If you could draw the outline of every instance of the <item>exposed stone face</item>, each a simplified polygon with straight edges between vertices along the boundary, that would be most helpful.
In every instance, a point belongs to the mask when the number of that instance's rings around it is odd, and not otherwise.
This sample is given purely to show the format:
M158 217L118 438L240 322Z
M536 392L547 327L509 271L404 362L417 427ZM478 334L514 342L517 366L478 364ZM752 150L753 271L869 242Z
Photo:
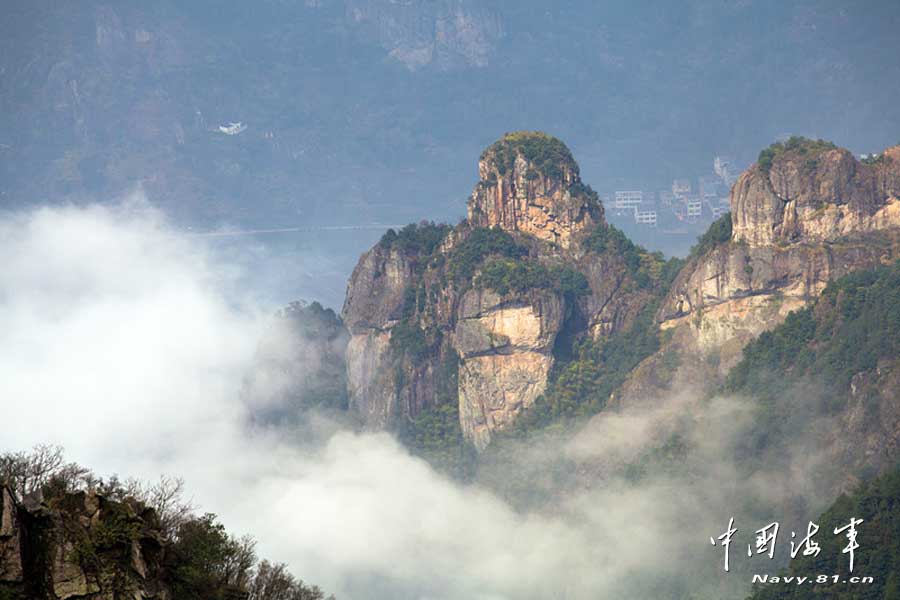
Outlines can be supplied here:
M641 290L632 285L628 272L620 256L587 254L579 257L576 263L579 272L585 275L591 289L591 293L578 299L576 317L583 318L583 325L592 338L599 339L622 329L636 317L644 309L652 294L647 290Z
M534 298L531 302L506 302L492 290L468 290L462 298L454 338L461 361L459 376L460 419L464 434L481 450L488 445L492 432L510 425L522 410L532 405L545 388L553 364L552 347L565 317L565 301L554 294Z
M9 489L5 486L0 489L0 582L23 582L23 574L22 559L19 535L20 529L17 506L14 498Z
M365 333L371 330L382 330L399 320L404 298L404 294L414 275L413 264L406 255L394 248L387 248L377 245L361 256L351 276L342 312L343 321L353 335Z
M468 219L471 224L478 227L499 227L505 230L522 232L567 249L572 247L576 234L590 230L603 221L603 209L597 198L583 188L577 166L571 158L554 161L550 169L526 157L526 151L519 147L516 136L535 136L527 141L536 145L541 143L552 144L543 133L509 134L485 152L479 162L479 180L468 202Z
M897 258L900 245L900 147L889 148L876 165L859 164L848 151L834 148L813 154L790 151L776 157L767 171L757 164L743 173L736 182L731 195L733 233L731 241L697 258L680 273L658 313L663 327L691 326L699 350L704 353L719 351L727 359L719 364L723 372L737 360L744 344L766 330L778 325L790 311L803 307L820 294L829 281L854 270L868 268Z
M757 164L739 177L732 191L733 240L755 246L765 246L782 243L830 241L849 234L881 230L900 225L900 145L887 150L880 161L873 165L861 164L845 149L834 149L812 156L794 151L777 157L767 171Z
M396 392L393 382L393 363L389 348L390 330L401 317L405 293L414 276L413 265L409 258L396 249L376 245L362 256L351 276L342 313L342 318L351 335L346 354L349 399L351 407L358 411L368 426L376 429L385 427L394 411Z
M410 254L388 243L380 243L362 256L349 283L342 317L352 336L346 353L350 402L370 428L385 428L397 419L411 418L436 403L449 366L457 375L452 401L458 402L460 425L464 436L482 450L495 432L508 426L545 391L554 361L553 347L562 331L573 337L608 335L628 325L647 303L649 294L633 285L623 258L612 251L601 256L582 250L582 237L604 223L602 206L593 191L581 182L577 165L563 142L541 133L522 132L507 135L484 152L479 163L480 180L468 201L469 220L449 232L429 257ZM528 252L527 261L577 270L586 278L591 292L574 299L549 288L512 292L501 295L476 284L477 276L463 282L452 280L446 267L458 245L464 244L476 228L498 228L508 232ZM402 323L403 331L418 331L423 340L416 357L400 356L392 349L391 337Z
M369 27L381 46L388 52L389 56L413 71L429 66L442 70L469 66L483 67L488 65L498 40L504 35L500 15L483 4L472 0L441 0L437 2L418 0L407 2L373 2L366 0L352 0L347 4L346 13L348 22Z
M854 270L872 267L900 256L900 232L885 231L878 235L854 236L833 244L797 244L785 247L729 244L718 247L685 268L673 284L657 315L664 330L684 325L692 330L697 350L703 353L718 352L724 360L718 365L723 373L739 359L741 347L761 333L781 323L790 312L805 306L819 295L829 282Z
M875 165L858 163L848 151L834 148L813 154L787 152L775 158L768 171L756 164L741 175L731 191L732 239L695 258L679 273L656 316L663 329L677 332L663 353L675 348L682 357L680 371L661 384L686 380L685 372L691 371L694 381L721 377L740 360L743 347L759 334L780 324L791 311L807 306L824 290L828 282L855 270L866 269L900 258L900 147L889 148ZM653 368L637 369L621 392L619 400L659 394L661 390L648 383ZM659 356L646 360L647 365L659 364Z
M166 584L162 566L163 544L155 514L142 506L110 501L94 493L68 493L48 504L35 497L18 502L8 487L2 485L0 492L3 504L0 521L0 593L7 593L12 599L45 600L135 598L170 600L172 596ZM109 542L111 528L127 527L128 541L118 539L119 533Z
M393 382L393 372L389 346L390 332L371 330L352 335L347 348L346 358L348 383L348 392L351 406L360 414L367 425L372 428L382 428L386 426L395 406L396 392Z

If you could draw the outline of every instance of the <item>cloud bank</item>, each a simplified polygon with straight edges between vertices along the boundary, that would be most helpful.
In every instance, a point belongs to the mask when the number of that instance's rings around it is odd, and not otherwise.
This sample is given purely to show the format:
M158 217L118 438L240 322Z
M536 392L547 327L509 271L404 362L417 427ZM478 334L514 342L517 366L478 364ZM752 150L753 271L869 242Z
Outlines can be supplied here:
M765 481L740 481L728 456L748 416L746 406L721 398L698 409L697 395L685 394L651 408L601 416L572 441L524 448L506 468L549 472L562 462L584 472L551 503L524 512L481 485L460 485L411 456L388 435L336 431L321 445L302 444L303 430L252 428L240 392L269 311L241 283L243 274L231 255L223 258L206 240L177 233L147 202L135 199L114 207L49 208L0 216L0 407L6 417L0 440L0 450L24 450L37 443L61 443L71 458L101 473L154 479L163 474L183 476L201 509L218 513L230 530L258 537L260 554L287 563L297 575L349 599L655 598L700 590L711 598L739 597L747 582L719 573L720 553L707 542L749 501L781 504ZM623 476L621 469L676 436L693 450L676 474L650 472L640 477Z

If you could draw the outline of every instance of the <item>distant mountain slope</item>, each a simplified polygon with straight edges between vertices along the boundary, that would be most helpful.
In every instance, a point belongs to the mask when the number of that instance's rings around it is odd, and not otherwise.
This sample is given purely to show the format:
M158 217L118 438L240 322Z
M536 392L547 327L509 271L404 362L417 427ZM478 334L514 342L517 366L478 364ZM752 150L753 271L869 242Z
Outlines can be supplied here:
M862 152L895 143L900 130L898 40L900 6L886 1L851 9L839 1L630 3L447 0L402 2L346 0L266 1L251 3L86 0L77 4L18 0L5 3L0 28L0 203L5 205L114 196L138 184L179 219L195 222L407 222L425 213L437 219L461 216L472 167L468 157L505 131L526 127L555 131L577 151L586 175L600 190L622 185L666 186L673 177L707 172L714 152L726 152L745 165L765 142L790 131L837 139Z
M742 361L729 373L726 389L749 397L758 406L758 420L745 445L751 453L762 452L762 456L774 458L793 434L822 419L834 419L835 425L822 444L832 463L841 467L844 481L857 481L891 468L900 458L900 261L890 265L851 273L829 284L816 302L808 307L790 314L783 324L762 334L744 348Z
M900 470L895 470L871 482L862 484L852 495L842 496L822 515L815 521L820 527L820 532L815 539L822 547L818 556L797 557L784 575L791 576L805 576L814 581L818 575L827 575L827 582L801 585L786 583L760 585L749 600L816 600L826 598L830 600L895 600L900 597ZM834 530L847 525L851 517L864 519L857 527L859 548L855 551L853 576L874 578L872 583L845 583L850 577L847 554L842 552L849 542L844 535L833 535ZM839 575L839 583L832 580L833 575Z

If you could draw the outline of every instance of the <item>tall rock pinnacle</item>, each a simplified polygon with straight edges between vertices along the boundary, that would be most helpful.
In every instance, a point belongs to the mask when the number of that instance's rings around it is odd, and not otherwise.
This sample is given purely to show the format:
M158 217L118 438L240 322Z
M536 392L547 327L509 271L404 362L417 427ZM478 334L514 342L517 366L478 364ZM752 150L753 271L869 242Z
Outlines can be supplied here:
M568 148L558 139L543 133L522 131L507 134L483 152L479 161L479 179L468 201L468 220L475 227L499 227L505 230L526 233L564 248L569 248L575 234L592 228L603 221L603 209L595 193L581 182L578 166Z

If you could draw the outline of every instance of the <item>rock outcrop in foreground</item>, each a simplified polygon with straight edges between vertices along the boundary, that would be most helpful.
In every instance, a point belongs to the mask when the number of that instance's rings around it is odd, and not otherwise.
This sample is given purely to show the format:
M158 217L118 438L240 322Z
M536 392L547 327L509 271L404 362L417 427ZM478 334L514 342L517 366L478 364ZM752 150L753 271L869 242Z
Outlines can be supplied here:
M635 283L634 272L615 245L592 250L585 244L591 233L608 229L598 197L580 178L578 167L568 149L557 139L534 131L509 134L484 151L479 162L479 179L468 202L468 219L455 228L426 224L388 233L381 242L362 256L351 277L342 316L351 336L346 355L350 402L371 428L400 427L441 405L457 412L462 434L478 448L485 448L494 432L506 428L544 392L555 361L554 347L579 337L608 335L628 324L647 302L650 294Z
M0 490L0 597L12 600L65 600L69 599L110 600L122 598L169 600L173 597L162 579L163 540L153 511L137 503L113 502L95 493L80 492L65 494L48 505L33 495L18 503L10 488L3 486Z

